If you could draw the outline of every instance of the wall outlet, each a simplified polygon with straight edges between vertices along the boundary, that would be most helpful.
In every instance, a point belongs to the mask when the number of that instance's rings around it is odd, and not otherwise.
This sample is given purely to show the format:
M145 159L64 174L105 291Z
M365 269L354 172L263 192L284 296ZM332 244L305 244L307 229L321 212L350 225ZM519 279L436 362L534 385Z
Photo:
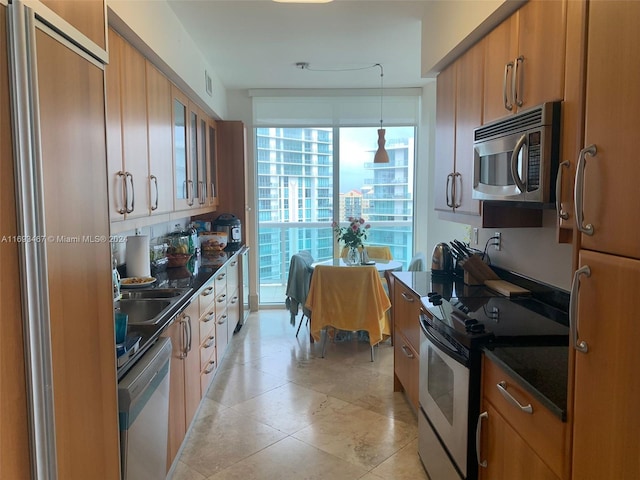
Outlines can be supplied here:
M495 237L494 242L495 249L499 251L501 250L501 233L499 232L495 232L494 237Z
M135 235L142 235L142 229L140 228L135 228Z
M479 239L479 229L476 227L474 227L473 230L473 237L472 235L473 240L472 240L475 245L478 245Z

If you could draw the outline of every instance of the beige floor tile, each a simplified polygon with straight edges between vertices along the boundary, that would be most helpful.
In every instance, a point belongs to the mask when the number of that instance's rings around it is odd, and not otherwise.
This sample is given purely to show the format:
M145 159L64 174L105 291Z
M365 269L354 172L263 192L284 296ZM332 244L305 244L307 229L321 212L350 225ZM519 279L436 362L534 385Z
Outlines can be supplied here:
M209 480L303 480L355 480L366 474L366 470L317 449L293 438L289 437L241 461L209 478Z
M354 405L349 405L331 416L320 420L294 434L294 437L318 448L366 469L371 470L417 437L417 427L370 411Z
M426 478L417 456L417 420L402 393L393 393L393 348L388 342L377 348L375 361L371 363L369 345L363 342L341 342L328 344L326 358L321 358L321 344L309 344L308 328L304 324L297 339L286 310L264 310L251 314L246 325L233 337L226 354L202 403L175 467L171 480L234 479L296 480L305 479L346 479L378 480L386 478ZM417 468L412 477L394 477L389 473L395 468L401 475L411 475L412 468Z
M417 454L417 439L415 439L370 472L385 480L430 480L425 471Z
M239 413L249 415L260 422L289 434L293 433L325 417L334 415L336 411L349 405L343 401L295 384L289 383L233 407Z

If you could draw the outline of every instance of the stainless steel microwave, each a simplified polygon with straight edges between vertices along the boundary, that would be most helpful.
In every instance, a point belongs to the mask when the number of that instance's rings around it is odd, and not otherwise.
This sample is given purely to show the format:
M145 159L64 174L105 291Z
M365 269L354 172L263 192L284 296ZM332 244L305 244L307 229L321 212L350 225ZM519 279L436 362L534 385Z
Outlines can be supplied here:
M555 200L555 178L558 170L561 102L549 102L505 118L484 125L474 130L474 176L472 197L476 199L505 201L550 203Z

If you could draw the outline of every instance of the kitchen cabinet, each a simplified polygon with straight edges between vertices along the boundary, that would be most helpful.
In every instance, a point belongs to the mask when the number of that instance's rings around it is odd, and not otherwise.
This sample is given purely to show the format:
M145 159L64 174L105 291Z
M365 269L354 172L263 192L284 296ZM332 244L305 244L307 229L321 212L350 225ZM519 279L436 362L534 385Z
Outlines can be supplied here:
M147 129L146 63L142 55L112 29L110 29L110 64L106 67L107 111L107 125L109 138L107 163L109 175L110 218L112 222L149 215L149 160Z
M172 145L172 126L171 83L151 62L145 60L147 104L147 122L149 165L148 169L149 193L148 203L150 212L154 215L173 212L173 168Z
M120 479L119 456L119 442L110 246L108 242L64 241L68 238L109 238L109 226L106 163L104 73L102 66L66 42L58 40L54 33L37 28L35 32L37 71L37 85L40 119L40 148L42 159L42 187L44 230L49 237L57 240L46 242L46 259L48 310L51 344L53 381L51 386L55 410L55 431L58 478L91 478ZM78 125L82 125L82 135L78 134Z
M7 7L0 4L0 259L0 317L2 321L3 331L0 337L0 404L2 409L0 417L0 442L2 453L0 457L0 478L31 478L31 469L29 453L29 434L25 360L23 341L22 307L19 278L20 274L18 242L13 240L17 238L16 203L14 177L13 143L11 136L11 128L8 63L6 38L7 34L6 27Z
M174 85L172 85L173 110L172 108L174 175L174 206L175 210L185 210L194 205L195 201L194 196L193 165L190 161L190 156L191 148L190 144L193 138L190 131L189 104L188 97Z
M102 49L106 51L106 8L104 0L92 0L79 2L76 0L39 0L45 5L66 21Z
M206 166L205 170L206 176L205 188L206 198L206 204L209 206L218 206L218 201L217 197L218 193L217 170L217 124L212 118L208 118L206 122Z
M218 270L215 274L215 293L216 315L216 343L217 341L216 352L219 365L226 351L229 338L228 311L227 276L228 264Z
M394 358L394 391L404 391L410 403L417 412L419 406L418 392L419 372L419 367L420 329L419 318L421 303L419 296L395 277L389 283L392 304Z
M219 190L217 198L218 202L217 212L230 213L240 219L242 227L242 243L247 245L247 239L251 238L247 217L248 207L247 197L246 134L246 129L242 121L216 121L218 146L217 169Z
M637 408L637 402L640 395L640 384L637 373L637 366L640 362L640 352L637 347L637 339L640 335L640 326L627 306L629 299L634 298L640 288L640 260L582 250L579 259L579 267L589 267L589 273L578 274L577 319L573 326L577 336L577 344L585 347L575 351L573 434L573 461L572 470L574 479L596 478L640 478L638 435L640 427L640 414Z
M201 375L201 396L204 396L217 367L216 346L217 340L216 323L217 317L215 297L215 280L211 279L203 287L199 295L200 333L199 341L200 347Z
M482 388L482 413L478 420L482 434L479 449L481 461L486 461L486 466L479 468L480 479L499 479L532 478L544 480L553 480L568 477L569 460L568 449L568 428L566 423L556 416L520 385L513 378L487 357L483 355ZM515 405L516 400L523 408Z
M169 416L169 424L167 460L167 470L169 469L180 447L201 400L200 385L200 369L199 332L199 305L197 300L190 303L178 314L172 325L161 335L171 338L173 348L170 367Z
M473 130L482 123L482 81L478 81L478 72L482 72L484 57L484 44L482 41L470 49L451 65L437 76L435 182L435 210L471 215L480 215L480 201L472 199L474 154L473 145Z
M486 36L486 54L484 58L484 72L484 93L483 122L487 123L510 114L533 107L545 102L563 99L564 86L566 16L567 1L531 0Z

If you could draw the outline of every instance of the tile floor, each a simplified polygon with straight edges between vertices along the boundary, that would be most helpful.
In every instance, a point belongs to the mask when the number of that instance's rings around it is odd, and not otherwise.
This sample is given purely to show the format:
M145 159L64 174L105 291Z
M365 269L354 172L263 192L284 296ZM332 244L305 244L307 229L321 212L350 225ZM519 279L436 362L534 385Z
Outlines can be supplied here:
M356 342L327 344L326 358L320 358L320 344L309 345L308 330L303 326L297 339L287 311L278 309L253 312L244 327L234 338L201 406L170 480L271 479L285 480L320 479L341 480L428 479L417 455L417 420L402 393L393 393L393 348L389 342L377 348L375 362L370 362L369 344Z

